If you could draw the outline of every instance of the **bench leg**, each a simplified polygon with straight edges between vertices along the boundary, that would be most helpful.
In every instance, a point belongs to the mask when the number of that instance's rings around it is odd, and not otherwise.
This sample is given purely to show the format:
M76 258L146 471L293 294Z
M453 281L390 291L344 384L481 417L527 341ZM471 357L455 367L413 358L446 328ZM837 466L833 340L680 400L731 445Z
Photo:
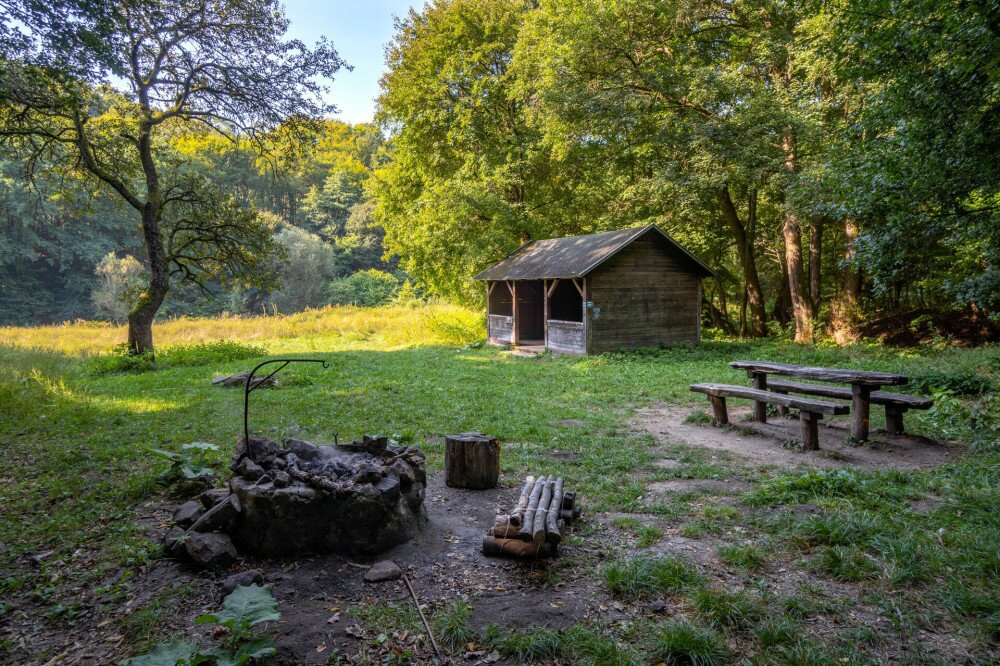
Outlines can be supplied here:
M805 450L819 450L818 423L822 416L813 412L800 411L801 435Z
M712 405L714 418L720 424L728 424L729 422L725 397L710 395L708 397Z
M786 406L778 404L777 406L777 413L779 417L786 417L788 414L788 409ZM787 395L787 392L775 390L774 392L783 395Z
M895 435L899 435L904 434L904 429L903 418L906 408L901 406L886 405L885 410L887 429L888 434Z
M767 423L767 418L766 412L767 408L767 403L759 401L754 401L754 421L761 423ZM767 376L765 373L755 372L753 375L753 387L760 390L767 390Z
M870 399L871 387L865 386L861 386L856 384L852 386L852 425L851 434L854 439L858 441L867 441L869 434L870 408Z

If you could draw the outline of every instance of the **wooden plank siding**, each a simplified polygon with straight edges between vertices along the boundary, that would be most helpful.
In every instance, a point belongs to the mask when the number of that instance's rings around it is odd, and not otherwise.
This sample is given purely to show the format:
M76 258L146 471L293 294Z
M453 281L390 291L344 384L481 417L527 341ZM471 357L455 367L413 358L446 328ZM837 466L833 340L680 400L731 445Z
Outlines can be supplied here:
M496 315L491 314L487 316L488 334L488 343L496 345L508 345L513 343L513 337L514 321L512 316Z
M658 239L651 234L637 239L587 276L585 299L593 302L593 308L586 312L588 351L593 353L684 342L698 343L700 336L700 277L689 269ZM594 309L600 309L600 316L594 317Z
M573 322L558 320L548 320L547 325L547 331L546 348L555 352L581 354L586 353L586 341L585 326L583 322Z

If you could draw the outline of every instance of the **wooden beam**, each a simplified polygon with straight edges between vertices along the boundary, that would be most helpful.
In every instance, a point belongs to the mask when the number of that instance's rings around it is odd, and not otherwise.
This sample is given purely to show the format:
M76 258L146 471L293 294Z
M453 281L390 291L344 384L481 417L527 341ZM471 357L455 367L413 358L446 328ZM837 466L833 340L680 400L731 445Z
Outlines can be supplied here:
M585 292L583 287L578 282L576 278L573 278L573 283L582 298L585 299ZM587 278L583 278L584 280Z
M544 312L543 316L544 336L543 347L548 349L549 329L550 308L549 297L550 291L548 288L547 280L543 280L543 290Z
M509 280L504 282L505 283L512 296L514 296L515 290L514 282Z
M492 281L487 283L487 296L491 295L497 283Z
M547 293L546 296L549 297L554 291L558 284L560 280L555 278L552 282L551 286L547 289Z
M509 281L507 286L511 289L512 303L512 345L515 346L519 343L519 310L517 300L517 287L516 282Z

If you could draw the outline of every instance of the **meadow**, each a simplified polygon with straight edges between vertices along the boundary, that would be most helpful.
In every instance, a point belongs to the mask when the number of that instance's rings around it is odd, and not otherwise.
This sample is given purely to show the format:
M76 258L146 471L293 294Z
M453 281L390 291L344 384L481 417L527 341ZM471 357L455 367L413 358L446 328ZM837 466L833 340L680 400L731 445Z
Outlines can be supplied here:
M567 663L728 663L743 658L762 663L988 662L1000 657L1000 522L994 509L1000 501L1000 348L959 349L944 341L917 349L893 349L877 343L803 346L782 340L707 339L702 345L585 357L516 357L483 345L482 315L455 306L431 304L370 309L328 308L285 317L178 319L156 325L157 369L136 366L113 349L124 341L123 328L85 322L34 328L0 328L0 502L0 662L44 661L61 648L56 640L34 648L18 643L18 628L31 623L54 636L80 623L114 618L123 628L122 657L170 634L169 609L123 608L134 575L155 565L162 552L139 521L138 507L172 498L156 481L165 464L149 448L175 450L195 440L219 445L208 464L223 471L242 428L242 393L211 386L211 377L246 369L270 355L323 358L331 367L291 366L280 375L280 387L254 393L250 427L270 437L294 436L321 443L379 432L426 451L430 470L442 468L441 434L470 430L486 431L505 442L502 471L507 483L543 465L575 487L589 517L582 531L603 540L601 556L579 555L578 566L631 614L628 622L585 624L571 631L471 629L465 605L435 609L435 620L458 645L474 641L513 661L558 660ZM911 390L937 397L935 410L908 415L907 429L929 438L958 442L967 453L953 464L915 471L795 470L751 465L737 456L713 456L679 442L663 446L632 424L634 410L656 404L683 405L697 420L705 405L687 386L698 381L746 382L727 362L739 358L904 372L913 378ZM723 574L651 548L666 534L712 539ZM688 493L649 502L647 484L677 478L739 480L742 490ZM781 570L803 575L794 593L777 593L768 583ZM670 599L669 618L645 610L652 599ZM385 623L393 608L371 608L370 622ZM576 459L552 459L552 450L578 452ZM673 467L651 465L664 456L677 460Z

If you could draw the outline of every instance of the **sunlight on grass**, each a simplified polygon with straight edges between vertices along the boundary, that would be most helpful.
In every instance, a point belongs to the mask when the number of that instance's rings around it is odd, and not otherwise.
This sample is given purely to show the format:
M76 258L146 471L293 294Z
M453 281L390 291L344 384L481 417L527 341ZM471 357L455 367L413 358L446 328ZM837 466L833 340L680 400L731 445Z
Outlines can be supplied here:
M193 318L185 317L159 322L153 326L156 345L165 346L223 340L250 342L275 342L266 346L272 352L336 351L359 348L390 350L418 346L466 344L485 337L484 318L480 313L451 304L428 304L424 305L400 305L371 308L349 306L327 307L285 316ZM126 327L100 322L77 321L57 325L34 327L0 327L0 346L51 351L69 355L87 355L105 352L126 342Z

